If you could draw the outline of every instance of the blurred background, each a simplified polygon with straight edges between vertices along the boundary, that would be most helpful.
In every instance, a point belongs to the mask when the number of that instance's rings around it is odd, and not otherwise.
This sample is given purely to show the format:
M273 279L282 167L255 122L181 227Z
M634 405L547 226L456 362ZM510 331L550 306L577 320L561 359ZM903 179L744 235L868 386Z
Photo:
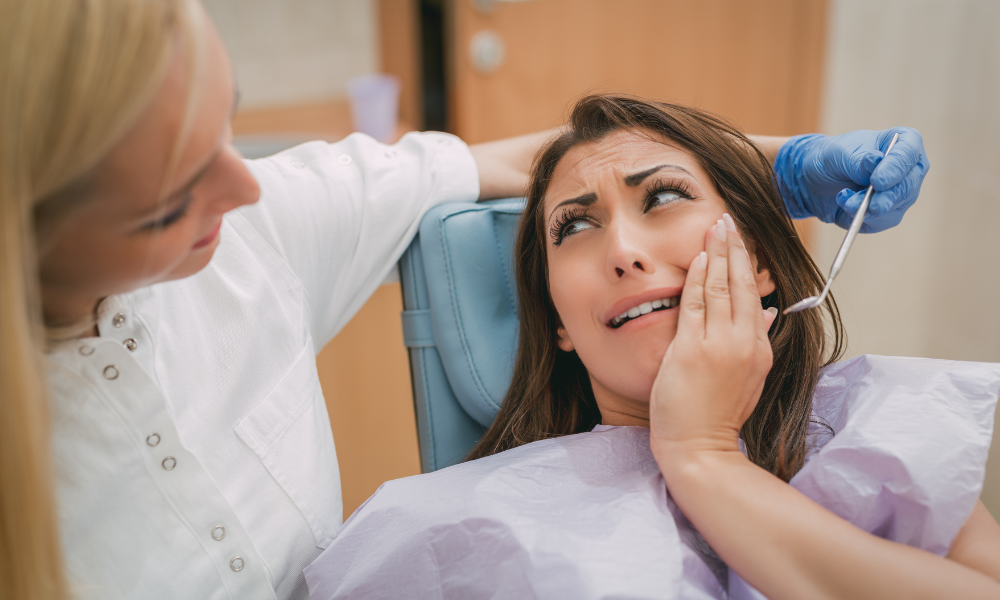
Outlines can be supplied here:
M338 140L353 131L347 83L355 77L377 73L393 74L400 84L395 138L410 130L444 130L476 143L560 125L574 99L593 91L624 92L703 107L730 119L749 133L776 135L912 126L922 131L932 166L919 201L898 228L875 236L861 236L834 288L849 332L849 356L868 353L1000 362L1000 235L1000 35L1000 1L979 0L204 0L232 55L243 100L233 125L238 144L248 156L263 156L308 139ZM399 314L402 308L399 285L390 278L317 359L340 460L346 517L385 481L420 472L408 365ZM844 231L812 220L801 223L801 232L822 269L828 269ZM995 442L982 500L1000 518L1000 443Z

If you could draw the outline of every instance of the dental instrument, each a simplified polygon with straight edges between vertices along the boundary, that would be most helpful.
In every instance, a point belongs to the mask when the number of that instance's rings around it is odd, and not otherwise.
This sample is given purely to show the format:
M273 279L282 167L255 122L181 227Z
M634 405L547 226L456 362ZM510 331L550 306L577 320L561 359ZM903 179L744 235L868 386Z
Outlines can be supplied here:
M851 222L850 226L832 265L827 281L820 295L808 297L787 308L783 311L785 315L817 307L821 305L827 296L832 283L844 264L847 255L863 223L874 192L874 185L869 185L863 200ZM888 156L899 137L899 133L895 133L892 138L883 156Z

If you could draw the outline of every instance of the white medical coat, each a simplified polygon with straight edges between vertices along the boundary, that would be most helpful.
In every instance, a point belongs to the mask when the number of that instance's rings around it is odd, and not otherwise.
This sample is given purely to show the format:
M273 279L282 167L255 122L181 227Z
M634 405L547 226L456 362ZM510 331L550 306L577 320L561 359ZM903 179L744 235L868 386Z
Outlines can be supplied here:
M357 134L333 145L317 141L247 164L263 190L260 201L225 216L220 243L209 266L195 276L106 299L98 309L100 337L63 343L49 354L52 434L60 523L70 583L79 597L114 598L270 599L303 597L308 594L302 570L332 542L342 522L342 503L337 459L314 357L374 292L415 235L421 215L437 203L475 200L479 193L477 168L465 143L447 134L409 134L391 148Z

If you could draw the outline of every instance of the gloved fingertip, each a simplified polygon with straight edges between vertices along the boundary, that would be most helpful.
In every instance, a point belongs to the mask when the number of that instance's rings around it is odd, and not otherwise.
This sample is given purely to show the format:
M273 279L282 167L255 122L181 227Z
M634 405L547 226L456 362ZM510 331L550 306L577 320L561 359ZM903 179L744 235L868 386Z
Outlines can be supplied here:
M869 182L874 186L876 191L885 191L899 184L904 178L909 169L904 170L904 166L901 158L890 156L883 160L873 172Z
M872 152L867 152L861 162L862 166L867 173L872 173L876 168L883 157L882 153Z
M846 166L847 172L851 180L858 186L865 186L869 185L870 178L873 171L882 157L881 153L860 149L851 153L849 162Z
M836 203L841 209L848 210L847 204L848 200L853 196L855 192L847 188L846 188L837 193L836 198Z
M888 193L876 193L873 197L869 205L868 214L872 216L877 217L887 214L892 209L894 204L892 198L889 197Z
M872 174L871 181L877 191L885 190L896 185L902 181L913 168L919 164L924 154L922 139L918 131L908 128L900 127L888 130L884 133L891 135L894 132L898 132L900 137L895 146L886 154L884 159Z
M845 211L853 218L859 209L864 198L865 191L860 191L856 192L849 190L845 190L843 202L840 206ZM840 199L838 194L838 196L838 202Z

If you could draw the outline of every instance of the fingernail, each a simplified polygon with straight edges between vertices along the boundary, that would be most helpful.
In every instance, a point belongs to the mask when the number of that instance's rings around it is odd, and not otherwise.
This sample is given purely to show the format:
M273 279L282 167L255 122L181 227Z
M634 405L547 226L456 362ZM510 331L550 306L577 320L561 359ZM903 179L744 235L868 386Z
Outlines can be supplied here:
M774 316L776 317L778 313L778 309L775 307L769 307L765 310L769 312Z
M736 233L737 231L734 220L732 218L728 213L724 213L723 218L727 229L732 232Z
M696 260L698 267L703 269L707 267L707 254L705 251L701 251Z
M716 225L716 237L721 241L727 241L727 236L726 227L724 222L721 218Z

